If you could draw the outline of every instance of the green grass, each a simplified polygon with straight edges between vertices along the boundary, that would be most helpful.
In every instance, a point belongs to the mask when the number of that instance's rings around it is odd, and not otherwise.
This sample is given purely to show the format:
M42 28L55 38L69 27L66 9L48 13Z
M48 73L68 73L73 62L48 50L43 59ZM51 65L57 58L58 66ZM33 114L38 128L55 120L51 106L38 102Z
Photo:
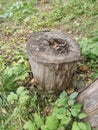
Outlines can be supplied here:
M98 7L98 1L87 0L85 1L73 0L69 0L67 3L65 0L65 4L56 4L56 1L53 5L51 1L50 3L50 8L49 12L47 9L44 11L41 9L44 8L44 5L40 7L39 6L38 1L37 4L31 3L30 5L29 3L24 1L23 3L23 7L21 9L20 6L17 10L17 6L14 6L14 8L9 11L10 7L13 7L13 5L9 4L10 5L7 9L3 15L4 17L6 13L9 16L5 16L11 19L9 20L15 20L13 21L17 22L21 21L24 24L29 24L29 22L32 29L37 31L42 29L45 28L50 28L50 29L56 26L62 26L63 24L63 28L67 30L67 31L71 31L73 33L78 33L82 35L90 36L94 35L97 31L98 21L98 10L97 5ZM13 2L8 2L11 3ZM15 5L15 3L13 4Z
M10 92L14 92L12 95L11 99L20 97L15 96L17 88L21 86L28 87L32 78L31 73L25 48L25 44L28 36L31 32L36 31L49 29L50 30L55 30L55 31L59 29L63 31L65 30L70 33L73 37L77 38L80 45L82 51L82 55L86 57L87 62L80 63L83 65L86 64L91 72L93 72L92 79L98 77L98 55L97 51L98 43L98 28L97 30L98 24L98 0L87 0L83 1L77 0L69 0L63 4L58 0L51 1L47 4L41 4L35 0L35 1L31 0L31 4L26 1L22 1L22 7L19 5L17 8L17 1L9 1L1 0L0 3L1 8L0 11L0 17L4 19L4 23L1 24L2 30L0 37L1 38L0 45L1 45L0 50L0 64L0 81L1 79L0 86L0 121L1 127L0 125L0 130L15 130L17 129L22 130L23 126L26 122L32 124L29 120L33 120L33 115L37 112L38 114L48 105L54 104L54 98L56 101L57 95L56 97L49 95L48 97L42 93L37 91L33 93L29 89L30 96L34 98L30 102L26 104L25 108L20 109L19 100L15 100L14 104L10 104L7 99ZM16 116L12 116L15 108L19 108L19 112ZM12 119L5 124L9 117ZM24 110L28 110L28 112L24 112ZM24 100L26 98L24 95Z

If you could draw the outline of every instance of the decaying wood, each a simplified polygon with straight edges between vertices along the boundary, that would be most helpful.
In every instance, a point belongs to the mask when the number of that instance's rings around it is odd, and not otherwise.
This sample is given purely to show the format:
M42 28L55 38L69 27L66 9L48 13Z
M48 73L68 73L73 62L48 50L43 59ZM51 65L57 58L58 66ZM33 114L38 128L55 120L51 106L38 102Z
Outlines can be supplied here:
M94 127L98 128L98 79L96 79L89 87L82 92L81 93L78 97L78 101L82 103L83 103L84 108L83 108L86 113L88 114L87 121L90 122L91 126Z
M56 32L42 31L44 32L33 33L30 37L27 43L27 51L29 58L31 66L32 71L34 76L38 81L39 85L38 88L41 89L49 91L50 90L64 90L69 85L72 75L74 71L76 62L79 60L80 56L80 49L78 45L75 40L72 39L68 34L64 34L60 32Z

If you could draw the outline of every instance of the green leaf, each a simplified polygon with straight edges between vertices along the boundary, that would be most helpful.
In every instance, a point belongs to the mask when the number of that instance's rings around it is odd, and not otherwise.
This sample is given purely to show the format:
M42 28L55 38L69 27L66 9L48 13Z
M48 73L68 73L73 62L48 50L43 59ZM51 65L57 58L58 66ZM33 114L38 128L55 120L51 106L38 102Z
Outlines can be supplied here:
M25 90L21 92L21 96L29 95L29 91L27 90Z
M64 107L56 108L58 107L54 108L54 113L57 114L65 114L66 113L66 109Z
M41 125L41 130L48 130L47 126L43 125L42 127Z
M61 126L56 130L65 130L65 127Z
M68 110L66 110L66 114L67 116L71 116L71 112Z
M66 91L63 91L60 95L59 97L62 99L64 99L67 95Z
M81 109L82 108L82 104L79 103L75 103L72 107L74 108Z
M24 125L24 129L27 130L36 130L36 128L35 124L34 124L30 121L26 122Z
M69 102L68 103L70 106L74 104L75 101L72 99L71 99L67 101Z
M98 77L98 71L96 72L92 75L92 78L95 79Z
M8 95L7 100L8 102L12 104L13 104L15 100L17 100L18 97L16 96L18 95L12 92Z
M59 121L55 116L51 115L52 116L48 116L46 119L46 125L49 130L57 130L57 129L59 125Z
M70 96L71 99L75 99L78 95L78 92L73 92Z
M56 114L56 117L59 119L63 119L64 115L65 114Z
M25 88L22 86L18 88L16 92L18 95L22 95L21 94L24 90Z
M61 125L64 125L68 126L68 125L71 121L71 117L66 116L65 115L61 121Z
M35 123L39 129L43 124L43 121L41 117L36 113L34 115L34 119Z
M72 130L81 130L78 125L76 121L74 121L72 125Z
M66 99L60 99L60 98L56 100L55 105L59 106L57 107L63 107L61 106L66 107L68 106L67 101Z
M80 130L87 130L86 124L81 122L78 122L78 127L79 125Z
M86 125L87 130L91 130L91 125L89 123L85 123Z
M87 114L85 113L80 113L78 117L80 118L78 119L83 119L87 117Z
M66 112L66 109L63 107L59 108L55 107L57 108L54 108L53 115L55 115L58 119L62 119L64 116Z
M26 105L29 99L29 95L23 95L19 96L19 104L23 106L24 105Z
M70 109L72 116L77 117L78 115L78 111L77 113L76 109Z

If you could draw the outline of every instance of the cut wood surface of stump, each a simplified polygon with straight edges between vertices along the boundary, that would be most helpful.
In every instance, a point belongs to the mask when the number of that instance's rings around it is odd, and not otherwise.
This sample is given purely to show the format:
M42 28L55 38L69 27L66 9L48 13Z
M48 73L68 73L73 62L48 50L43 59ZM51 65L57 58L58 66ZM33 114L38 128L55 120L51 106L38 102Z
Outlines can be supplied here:
M78 101L82 103L83 104L83 108L86 113L87 113L88 117L87 116L87 121L90 122L90 123L93 128L97 128L95 129L98 130L98 79L96 79L89 87L82 92L80 94L78 97Z
M80 59L80 49L76 41L67 34L66 34L59 32L42 31L42 32L33 33L27 42L27 51L33 74L34 78L36 78L39 84L38 87L40 89L48 91L54 90L58 91L59 90L61 91L68 87L73 73L75 69L76 62Z

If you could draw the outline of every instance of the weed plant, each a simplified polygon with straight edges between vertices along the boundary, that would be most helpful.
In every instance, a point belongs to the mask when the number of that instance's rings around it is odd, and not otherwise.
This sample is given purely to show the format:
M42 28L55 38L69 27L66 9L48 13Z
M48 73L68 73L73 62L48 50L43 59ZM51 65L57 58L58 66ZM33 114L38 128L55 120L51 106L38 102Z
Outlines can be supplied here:
M65 91L54 101L48 98L48 102L45 97L41 100L43 94L37 95L36 91L32 95L32 92L26 89L24 83L29 76L30 70L26 53L25 54L23 50L21 51L16 50L13 54L10 59L9 57L10 53L4 53L4 55L0 55L0 80L1 80L0 87L0 130L14 130L18 129L21 130L25 129L30 130L91 130L90 125L84 121L86 114L82 110L82 105L77 103L76 100L77 93L75 92L68 96ZM45 9L43 12L43 4L41 9L40 2L37 0L23 1L12 1L7 0L4 4L4 0L0 4L1 7L2 3L6 6L0 10L0 17L9 23L10 21L12 26L14 22L16 26L21 25L25 26L33 31L38 31L44 29L60 28L65 29L70 33L79 37L80 37L78 41L80 45L82 52L83 56L84 56L88 59L87 66L95 72L93 78L98 78L98 28L97 30L98 24L98 0L87 0L83 1L77 0L69 0L63 3L62 0L54 0L49 2L49 10ZM8 50L8 46L12 45L13 43L4 42L0 42L1 47L0 48L0 54L4 51ZM49 108L48 115L46 109L44 114L44 108ZM7 32L4 38L6 38ZM13 32L15 31L13 28ZM16 42L18 42L18 38ZM12 55L12 50L11 53ZM39 99L40 96L40 101Z
M53 104L53 102L52 101L51 108L49 105L47 108L47 110L49 106L51 109L48 111L48 115L44 115L43 112L45 106L40 106L43 104L36 101L38 101L38 97L35 95L31 95L29 90L27 90L22 86L21 86L15 91L17 92L10 92L10 93L7 97L7 106L5 109L2 105L3 111L4 112L4 109L7 111L4 113L2 113L1 116L2 120L1 124L1 128L5 130L5 129L10 130L14 129L18 129L22 130L23 128L27 130L68 130L91 130L90 124L83 121L85 120L82 119L86 118L87 115L83 112L82 111L82 104L76 102L76 98L78 94L77 92L74 92L70 95L66 95L68 94L64 91L63 91ZM32 112L33 109L35 109L36 110ZM49 101L49 98L48 99ZM9 116L11 117L8 117Z

